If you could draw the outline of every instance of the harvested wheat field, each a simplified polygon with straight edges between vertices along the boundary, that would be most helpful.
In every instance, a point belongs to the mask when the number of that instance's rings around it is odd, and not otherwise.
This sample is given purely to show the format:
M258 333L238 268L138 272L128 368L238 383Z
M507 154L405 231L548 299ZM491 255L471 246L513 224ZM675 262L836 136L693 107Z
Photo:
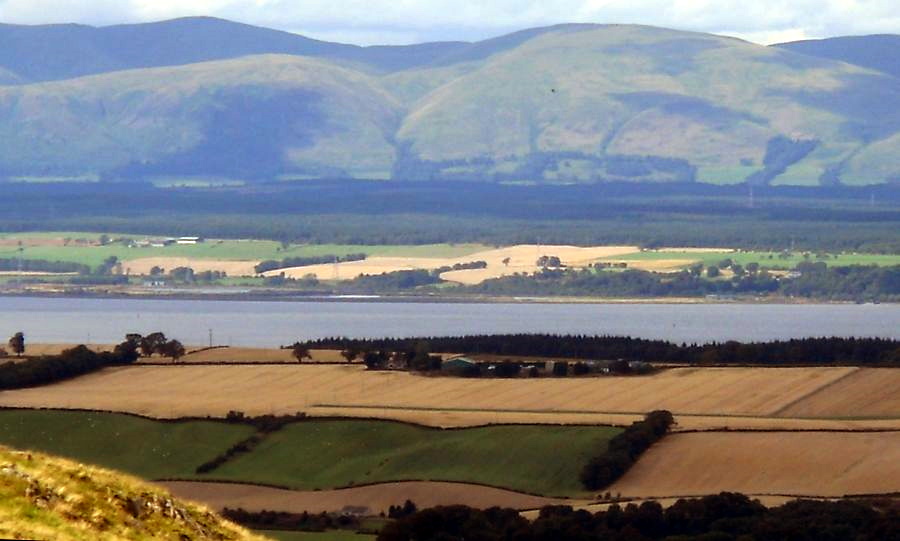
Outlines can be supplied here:
M179 363L258 363L262 364L269 363L289 363L296 364L297 360L293 356L291 349L256 348L239 347L222 347L210 349L200 349L196 352L190 353L179 359ZM303 363L312 363L321 362L325 363L346 362L338 350L311 350L312 359L304 359ZM152 358L151 361L159 361L159 358Z
M794 417L838 417L845 416L847 412L858 412L861 416L884 417L895 417L900 409L900 380L897 369L868 369L854 371L843 378L806 396L801 400L778 411L778 415Z
M623 497L655 497L696 496L729 491L755 495L767 494L776 495L836 497L848 495L900 493L900 432L862 433L820 432L725 433L695 433L670 435L647 451L625 476L609 489L612 493L621 493Z
M265 274L271 276L284 272L286 276L297 278L312 274L323 280L349 280L362 275L374 275L391 272L417 269L432 270L457 264L485 261L488 268L445 272L441 275L442 279L467 284L476 284L488 279L520 273L533 273L541 269L535 264L540 256L558 256L563 264L573 267L583 267L602 258L614 257L639 251L635 246L611 246L591 247L519 245L515 246L484 251L457 258L396 257L372 257L364 260L332 264L314 265L271 271Z
M235 483L170 481L159 483L179 497L201 502L216 509L240 507L252 511L273 510L292 512L337 512L348 506L368 509L367 515L386 513L391 505L401 505L408 499L413 501L421 508L464 503L469 506L483 509L498 506L519 509L532 509L555 504L583 504L587 502L539 497L501 489L462 483L432 482L410 482L388 483L336 490L298 491Z
M149 275L152 267L160 267L166 272L181 267L189 267L196 272L215 271L225 272L229 276L252 276L256 275L254 267L260 262L255 261L218 260L212 259L177 257L149 257L122 261L122 268L124 273L134 275Z
M423 377L404 372L368 372L358 365L181 366L137 366L105 369L101 372L49 386L0 393L0 406L81 408L131 412L157 417L220 416L234 409L253 414L306 412L392 419L436 421L435 413L456 414L458 426L468 416L489 422L566 422L605 423L611 417L632 419L654 409L667 409L675 413L682 428L714 428L718 426L765 428L840 428L849 426L888 427L900 424L900 410L884 404L880 394L871 392L866 368L675 368L645 377L603 377L552 379L466 379L447 377ZM803 419L779 413L786 408L802 408L806 399L819 400L815 392L847 377L837 403L856 396L850 409L834 408L820 419ZM885 388L899 388L900 370L884 370L877 377Z

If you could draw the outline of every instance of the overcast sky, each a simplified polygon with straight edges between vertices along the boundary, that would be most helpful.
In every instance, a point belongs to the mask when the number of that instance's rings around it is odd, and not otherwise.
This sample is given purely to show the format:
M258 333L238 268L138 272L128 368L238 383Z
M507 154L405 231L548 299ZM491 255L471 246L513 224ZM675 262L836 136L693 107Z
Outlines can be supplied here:
M525 28L566 22L637 23L730 35L765 44L800 39L878 33L900 33L900 8L897 0L480 0L476 1L458 0L0 0L0 21L7 23L34 24L73 22L96 25L153 21L191 15L209 15L293 32L320 39L361 44L402 44L443 40L477 40Z

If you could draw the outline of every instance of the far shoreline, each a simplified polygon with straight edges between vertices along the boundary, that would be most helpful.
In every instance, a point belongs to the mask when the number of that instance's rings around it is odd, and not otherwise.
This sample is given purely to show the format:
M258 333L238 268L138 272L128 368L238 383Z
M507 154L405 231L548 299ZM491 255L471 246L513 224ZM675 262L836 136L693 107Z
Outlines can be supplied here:
M897 301L858 302L854 301L807 298L710 296L706 297L602 297L580 296L506 296L480 295L464 296L383 294L379 295L339 295L305 294L280 290L237 291L233 292L205 290L178 290L152 291L144 290L92 291L83 289L78 291L0 290L0 298L36 298L189 301L339 303L423 303L446 304L560 304L637 305L655 304L660 305L884 305L899 305Z

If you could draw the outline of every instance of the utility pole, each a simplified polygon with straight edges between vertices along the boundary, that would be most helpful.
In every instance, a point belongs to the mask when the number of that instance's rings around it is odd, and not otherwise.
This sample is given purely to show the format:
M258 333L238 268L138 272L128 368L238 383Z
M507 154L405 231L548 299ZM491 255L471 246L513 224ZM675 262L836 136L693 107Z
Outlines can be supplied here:
M209 332L209 347L212 348L213 346L213 331L210 327Z

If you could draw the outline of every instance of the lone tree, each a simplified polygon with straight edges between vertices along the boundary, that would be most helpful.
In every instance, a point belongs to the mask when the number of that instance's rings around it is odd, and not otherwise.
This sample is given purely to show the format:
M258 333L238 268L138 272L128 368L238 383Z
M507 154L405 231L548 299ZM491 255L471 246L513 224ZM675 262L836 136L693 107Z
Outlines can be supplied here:
M295 359L300 363L307 358L312 360L312 356L310 350L305 346L299 342L295 342L292 346L292 354Z
M23 332L18 332L10 338L8 342L8 345L13 352L18 356L21 356L25 351L25 338Z

